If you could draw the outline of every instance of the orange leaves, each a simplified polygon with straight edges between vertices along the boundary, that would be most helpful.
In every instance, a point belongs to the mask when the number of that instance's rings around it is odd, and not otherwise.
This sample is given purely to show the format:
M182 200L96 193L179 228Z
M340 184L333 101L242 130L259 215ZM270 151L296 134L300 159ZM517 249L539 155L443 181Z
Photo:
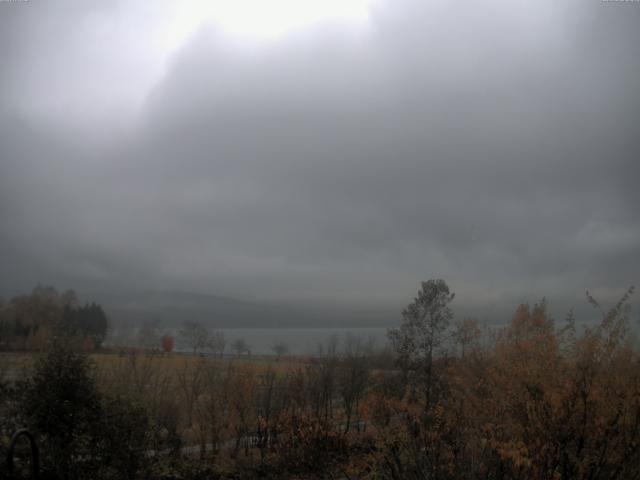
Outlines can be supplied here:
M476 319L465 319L464 320L457 322L453 333L454 340L460 345L462 357L464 357L467 351L475 346L475 344L481 336L481 332Z
M162 348L165 353L170 353L173 351L175 342L173 336L164 334L161 338L161 346Z
M371 356L356 349L342 358L334 352L295 366L281 362L271 368L248 361L164 356L132 356L114 376L130 387L137 384L139 392L162 429L165 448L171 435L206 445L213 443L218 458L228 456L237 465L257 465L282 477L317 478L421 479L538 478L544 479L637 478L640 462L640 362L637 354L625 338L626 325L622 312L605 318L600 325L585 331L576 329L571 316L568 327L557 331L542 302L536 306L519 305L510 323L490 342L482 341L482 348L472 348L481 330L470 319L457 324L455 337L465 354L449 358L443 353L422 364L414 364L409 372L392 367L371 370ZM425 380L430 382L430 392L420 390Z

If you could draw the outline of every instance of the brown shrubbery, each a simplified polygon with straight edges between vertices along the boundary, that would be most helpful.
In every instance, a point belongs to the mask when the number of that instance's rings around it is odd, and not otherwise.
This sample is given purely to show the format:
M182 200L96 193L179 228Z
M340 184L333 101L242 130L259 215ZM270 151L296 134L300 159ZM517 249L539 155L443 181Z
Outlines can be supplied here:
M108 433L83 456L63 458L108 459L114 479L124 471L131 478L349 478L372 479L640 479L640 362L627 334L629 292L611 311L603 312L600 324L580 329L571 316L559 327L549 318L544 301L532 307L520 305L508 326L489 331L468 320L451 325L448 304L453 298L444 282L426 282L420 296L404 313L403 325L391 334L396 351L380 354L358 339L348 338L339 349L334 342L306 363L227 361L218 358L136 353L95 357L96 367L86 371L96 389L95 411L111 412L111 421L90 416L77 432L66 432L72 438L89 438L97 429ZM34 386L47 384L42 378L51 367L41 363L34 375L29 399L19 413L38 427L43 411ZM126 441L144 440L147 455L131 455L136 450L108 440L115 435L123 436L125 422L135 426L135 434ZM40 431L46 449L58 440ZM20 395L19 390L7 389L5 395ZM88 382L79 369L78 382ZM47 405L56 404L48 392ZM133 422L142 411L144 421ZM127 417L115 423L113 415ZM110 478L106 469L100 478ZM393 352L397 362L388 361Z

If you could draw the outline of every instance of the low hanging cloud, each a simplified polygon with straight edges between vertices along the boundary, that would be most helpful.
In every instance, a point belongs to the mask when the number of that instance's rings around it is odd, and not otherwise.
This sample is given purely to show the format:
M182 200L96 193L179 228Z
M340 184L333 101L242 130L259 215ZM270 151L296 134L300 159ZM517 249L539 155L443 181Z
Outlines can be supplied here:
M420 280L443 276L468 306L548 296L569 305L588 288L609 296L638 281L640 262L639 156L640 150L640 57L638 53L640 6L607 2L462 2L396 0L374 2L367 26L356 30L325 23L259 42L241 41L206 22L164 61L145 49L153 30L150 20L142 22L138 3L68 2L68 10L33 1L26 7L0 5L2 80L0 87L0 290L10 294L40 281L90 290L165 288L222 293L238 297L402 306Z

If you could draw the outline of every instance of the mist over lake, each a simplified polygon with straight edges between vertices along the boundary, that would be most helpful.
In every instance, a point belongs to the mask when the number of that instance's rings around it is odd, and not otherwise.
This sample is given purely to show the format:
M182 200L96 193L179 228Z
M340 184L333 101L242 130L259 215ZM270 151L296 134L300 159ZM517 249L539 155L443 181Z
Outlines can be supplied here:
M252 354L260 355L273 354L272 347L277 343L284 343L289 349L289 354L300 355L311 355L318 352L318 347L323 344L326 348L327 343L337 339L339 350L344 345L345 339L351 336L361 340L365 344L371 343L373 347L378 348L383 347L387 341L386 337L387 329L378 327L370 327L368 328L295 328L273 329L248 328L236 329L221 329L229 344L235 340L241 338L245 340L251 349Z

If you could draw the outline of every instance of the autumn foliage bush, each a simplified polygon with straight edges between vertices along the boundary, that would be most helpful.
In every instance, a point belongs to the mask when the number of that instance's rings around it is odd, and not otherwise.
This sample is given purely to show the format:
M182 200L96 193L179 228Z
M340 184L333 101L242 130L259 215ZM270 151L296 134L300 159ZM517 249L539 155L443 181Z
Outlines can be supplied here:
M472 318L456 322L448 306L454 296L443 281L429 281L403 315L403 324L391 333L394 349L381 353L352 338L339 347L335 340L303 363L266 363L196 356L146 354L141 352L104 356L95 364L69 351L53 351L46 361L37 362L33 378L20 389L0 389L0 420L8 418L10 409L20 404L21 418L39 432L49 464L71 477L81 459L97 478L230 478L460 479L640 479L640 360L629 333L629 290L612 309L604 311L592 296L586 297L600 315L600 321L585 327L570 315L559 325L550 318L545 302L517 307L509 323L499 328L481 328Z
M545 302L533 306L521 305L516 311L510 324L496 333L490 346L458 358L441 358L438 363L439 390L434 404L428 405L425 399L412 400L406 397L395 409L397 416L381 431L378 451L371 458L376 463L377 478L452 478L627 479L640 478L640 366L637 355L627 337L628 312L625 305L633 290L631 288L617 306L603 314L600 324L577 334L572 315L564 327L557 329L547 314Z

